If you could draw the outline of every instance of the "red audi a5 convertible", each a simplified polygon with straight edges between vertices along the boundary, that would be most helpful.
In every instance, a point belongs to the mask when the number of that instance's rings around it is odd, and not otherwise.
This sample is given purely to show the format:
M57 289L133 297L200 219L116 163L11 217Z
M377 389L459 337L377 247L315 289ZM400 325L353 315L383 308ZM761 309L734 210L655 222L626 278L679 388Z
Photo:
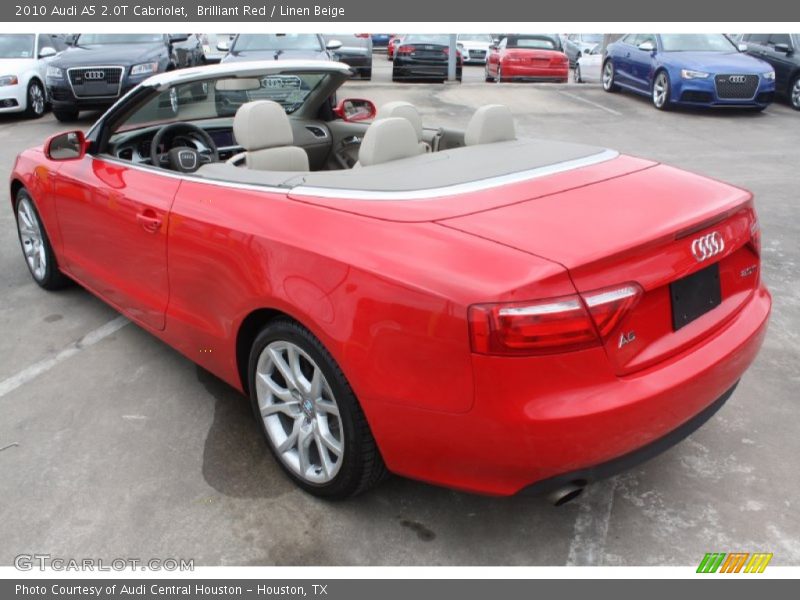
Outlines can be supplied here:
M155 75L120 99L87 133L68 131L20 154L11 174L10 190L24 256L35 282L47 290L75 281L212 373L248 395L269 447L288 476L310 494L343 498L366 490L389 472L459 489L494 495L549 492L557 503L575 497L586 484L642 461L687 436L722 406L759 350L767 325L772 299L760 279L760 232L750 192L667 166L600 147L517 137L511 112L501 104L481 107L462 130L424 126L413 104L393 101L377 110L367 99L334 100L349 75L347 64L287 61L215 65Z

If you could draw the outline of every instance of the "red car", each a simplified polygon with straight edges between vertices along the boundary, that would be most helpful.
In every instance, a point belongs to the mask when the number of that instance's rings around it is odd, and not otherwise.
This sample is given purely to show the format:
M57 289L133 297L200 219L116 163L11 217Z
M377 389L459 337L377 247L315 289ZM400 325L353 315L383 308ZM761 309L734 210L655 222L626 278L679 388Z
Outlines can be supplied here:
M290 60L217 65L156 75L124 97L88 131L59 134L17 156L9 186L23 252L34 281L47 290L75 280L157 337L249 396L267 443L285 472L303 489L323 497L345 497L364 491L390 472L454 488L495 495L551 491L557 503L576 496L587 483L641 461L685 437L721 407L758 352L766 331L772 300L760 277L760 230L750 192L658 163L593 146L517 138L509 109L496 104L480 108L462 131L422 127L412 104L391 102L370 125L376 107L362 99L331 100L350 74L344 63ZM339 153L351 150L359 138L358 168L346 169Z
M390 62L394 59L394 55L397 48L400 44L403 36L401 35L394 35L390 40L387 46L387 58Z
M518 81L550 82L567 83L569 75L569 59L562 49L558 35L530 34L517 34L504 36L497 45L491 47L485 66L485 81L503 82Z

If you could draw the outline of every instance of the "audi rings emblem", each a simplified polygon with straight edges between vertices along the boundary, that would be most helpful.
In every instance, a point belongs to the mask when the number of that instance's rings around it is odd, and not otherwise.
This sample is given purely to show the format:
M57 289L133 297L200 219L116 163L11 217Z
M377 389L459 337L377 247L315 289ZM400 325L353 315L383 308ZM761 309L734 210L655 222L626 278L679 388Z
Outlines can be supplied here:
M197 165L197 156L194 152L186 151L181 151L177 154L182 167L185 169L194 169Z
M730 83L741 84L745 83L746 79L747 78L743 75L731 75L733 76L729 76L728 80Z
M105 79L105 71L99 70L93 70L89 71L85 71L83 77L87 80L101 80Z
M723 252L725 248L724 238L716 231L695 239L691 245L691 251L693 255L698 262L704 261Z

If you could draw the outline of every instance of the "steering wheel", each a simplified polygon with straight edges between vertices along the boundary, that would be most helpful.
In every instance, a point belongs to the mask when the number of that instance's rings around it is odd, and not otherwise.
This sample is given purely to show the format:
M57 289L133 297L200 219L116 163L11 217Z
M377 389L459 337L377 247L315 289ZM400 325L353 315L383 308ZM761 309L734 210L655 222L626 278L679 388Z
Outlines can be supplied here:
M155 135L151 143L150 158L153 165L181 172L188 173L194 172L202 165L219 161L218 150L213 140L207 132L198 126L187 122L176 122L161 127ZM173 148L167 152L161 153L158 150L163 139L174 136L179 133L189 136L197 136L207 148L201 152L194 148L184 147Z

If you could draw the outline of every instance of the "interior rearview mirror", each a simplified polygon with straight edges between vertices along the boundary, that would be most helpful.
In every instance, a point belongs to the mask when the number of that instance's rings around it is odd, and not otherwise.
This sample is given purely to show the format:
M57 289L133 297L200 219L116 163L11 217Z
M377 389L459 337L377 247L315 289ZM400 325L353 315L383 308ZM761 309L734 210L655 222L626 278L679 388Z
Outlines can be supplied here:
M177 43L187 41L189 36L188 34L169 34L169 42L172 43Z
M47 158L56 161L74 160L82 158L86 152L87 146L85 137L82 131L76 130L57 134L51 137L46 141L44 150Z

